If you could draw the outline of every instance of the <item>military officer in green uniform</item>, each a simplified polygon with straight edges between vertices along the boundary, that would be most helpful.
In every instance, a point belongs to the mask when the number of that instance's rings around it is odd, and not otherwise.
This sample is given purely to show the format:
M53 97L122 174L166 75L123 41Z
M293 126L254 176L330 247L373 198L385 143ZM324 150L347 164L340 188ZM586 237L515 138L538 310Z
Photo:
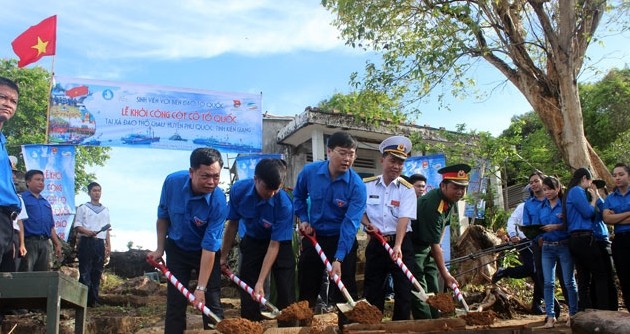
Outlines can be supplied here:
M440 245L443 237L445 228L450 224L451 214L457 214L456 204L464 195L469 182L468 177L471 167L465 164L459 164L441 168L438 172L443 176L439 188L432 190L418 199L417 212L417 220L412 222L413 236L414 258L416 265L413 269L414 275L427 293L438 293L438 271L447 286L458 283L446 268L442 250ZM412 312L414 319L432 319L438 316L436 309L432 308L426 303L419 300L414 296L412 307Z

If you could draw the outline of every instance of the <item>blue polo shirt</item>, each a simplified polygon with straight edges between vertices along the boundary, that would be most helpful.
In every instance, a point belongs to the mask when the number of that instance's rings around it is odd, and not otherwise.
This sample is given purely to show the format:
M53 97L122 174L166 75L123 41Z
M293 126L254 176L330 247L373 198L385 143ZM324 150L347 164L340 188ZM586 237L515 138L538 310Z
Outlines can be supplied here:
M343 260L353 246L362 216L365 210L367 197L366 188L361 178L354 170L350 169L332 181L328 169L329 161L321 161L306 165L299 174L293 194L295 215L303 222L308 222L316 231L317 235L328 236L339 236L339 242L334 257ZM307 200L310 196L311 205L309 210Z
M568 190L566 201L567 223L567 230L570 232L581 230L593 231L596 210L594 206L591 205L586 196L586 190L579 186L575 186ZM603 200L598 199L598 202Z
M185 170L170 174L166 178L163 185L157 213L158 218L170 220L167 234L168 238L184 251L198 251L202 249L215 252L221 249L224 222L227 214L227 206L225 194L218 186L213 192L201 195L194 195L191 188L189 172Z
M604 209L610 209L616 214L625 212L630 211L630 191L628 191L624 194L621 194L617 188L606 198L604 205ZM630 224L615 224L614 229L615 233L627 232L630 231Z
M522 221L524 226L531 225L539 225L541 224L539 220L540 214L539 212L543 204L546 199L538 200L535 196L531 196L524 204Z
M5 145L6 145L6 138L0 131L0 206L14 207L18 213L21 204L18 198L14 183L11 165Z
M603 217L602 213L604 209L604 201L598 201L597 204L598 209L596 212L593 228L593 232L594 236L597 240L608 240L609 235L607 227L603 221Z
M252 178L238 181L232 185L230 191L229 212L227 218L228 220L239 221L245 225L245 234L252 238L260 240L266 240L283 241L292 240L293 232L293 208L292 203L287 193L282 189L270 199L265 200L260 197L255 189L255 182Z
M562 213L562 200L558 199L555 206L551 208L551 204L546 198L540 209L539 214L539 220L542 225L559 224L563 224ZM569 238L569 233L564 229L562 230L557 230L546 232L542 234L542 238L544 241L555 242L565 240Z
M51 230L55 224L51 205L43 196L35 197L30 191L26 191L21 194L29 218L23 221L24 231L24 237L35 236L42 236L51 237Z

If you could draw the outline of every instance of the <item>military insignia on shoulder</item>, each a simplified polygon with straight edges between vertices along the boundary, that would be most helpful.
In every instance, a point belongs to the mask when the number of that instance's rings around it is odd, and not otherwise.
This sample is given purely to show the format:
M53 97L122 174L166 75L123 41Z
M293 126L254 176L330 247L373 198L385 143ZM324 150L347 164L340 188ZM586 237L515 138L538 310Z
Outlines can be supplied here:
M410 189L411 188L413 188L413 184L412 184L403 178L402 177L398 177L398 180L400 184Z
M366 183L368 183L376 180L380 177L378 176L373 176L369 177L363 178L363 182Z

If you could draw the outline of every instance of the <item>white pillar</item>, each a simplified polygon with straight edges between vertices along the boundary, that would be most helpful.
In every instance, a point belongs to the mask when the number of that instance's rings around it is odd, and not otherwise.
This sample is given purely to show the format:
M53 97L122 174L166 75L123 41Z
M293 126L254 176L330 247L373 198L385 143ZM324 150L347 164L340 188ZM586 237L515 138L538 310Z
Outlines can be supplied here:
M313 160L314 162L324 160L325 158L325 149L324 136L322 130L318 129L314 129L311 135L312 137L312 148Z

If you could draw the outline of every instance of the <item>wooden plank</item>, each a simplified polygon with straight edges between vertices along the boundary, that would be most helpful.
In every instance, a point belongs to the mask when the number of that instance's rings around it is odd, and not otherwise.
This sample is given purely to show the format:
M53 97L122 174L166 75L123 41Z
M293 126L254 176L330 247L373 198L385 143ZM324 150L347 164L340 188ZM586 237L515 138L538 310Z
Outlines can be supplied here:
M443 319L411 320L383 322L378 324L363 324L353 323L344 326L343 333L368 333L368 331L383 331L390 333L413 331L425 332L436 331L440 331L460 329L466 329L466 324L463 319L455 318L445 318ZM377 334L382 332L373 332Z

